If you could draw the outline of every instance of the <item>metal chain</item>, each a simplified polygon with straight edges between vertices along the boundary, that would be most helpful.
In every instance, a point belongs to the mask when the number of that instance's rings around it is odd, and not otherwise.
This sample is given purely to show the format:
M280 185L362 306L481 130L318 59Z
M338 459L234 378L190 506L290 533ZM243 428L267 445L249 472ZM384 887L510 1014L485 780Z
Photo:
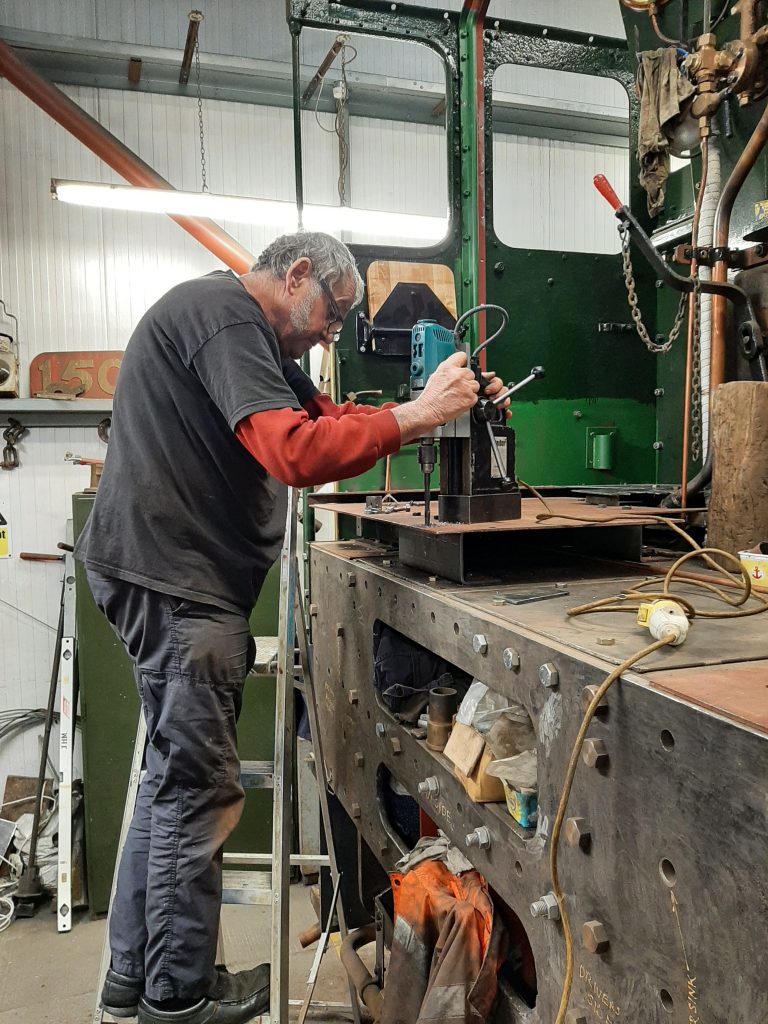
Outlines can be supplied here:
M696 462L701 458L702 446L702 407L701 384L702 376L701 353L701 296L700 281L698 275L694 279L694 331L691 386L692 395L691 400L691 456Z
M638 334L649 351L658 354L665 354L669 351L680 332L686 313L688 295L682 292L679 305L672 328L667 339L663 342L656 342L650 336L642 320L642 315L639 309L636 288L630 254L630 234L627 226L619 224L619 229L621 244L623 271L631 313Z
M197 93L201 166L202 192L208 192L207 179L204 124L200 76L200 57L199 38L195 38L195 66ZM199 19L202 20L202 14Z

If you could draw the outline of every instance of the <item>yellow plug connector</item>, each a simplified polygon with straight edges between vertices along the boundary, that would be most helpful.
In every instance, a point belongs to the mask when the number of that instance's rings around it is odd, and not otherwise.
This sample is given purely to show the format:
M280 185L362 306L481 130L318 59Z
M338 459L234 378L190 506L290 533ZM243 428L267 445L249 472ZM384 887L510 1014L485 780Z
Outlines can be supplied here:
M647 628L653 637L658 640L669 639L673 646L677 646L683 643L687 637L689 626L689 621L681 605L673 600L661 599L641 604L638 610L637 623Z

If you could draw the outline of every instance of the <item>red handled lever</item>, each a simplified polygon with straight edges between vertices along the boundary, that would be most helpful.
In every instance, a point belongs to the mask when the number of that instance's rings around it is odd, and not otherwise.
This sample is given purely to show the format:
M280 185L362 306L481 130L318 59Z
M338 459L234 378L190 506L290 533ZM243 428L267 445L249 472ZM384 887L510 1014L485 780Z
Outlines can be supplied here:
M604 175L600 174L594 177L594 185L600 193L612 207L616 211L623 205L610 183Z

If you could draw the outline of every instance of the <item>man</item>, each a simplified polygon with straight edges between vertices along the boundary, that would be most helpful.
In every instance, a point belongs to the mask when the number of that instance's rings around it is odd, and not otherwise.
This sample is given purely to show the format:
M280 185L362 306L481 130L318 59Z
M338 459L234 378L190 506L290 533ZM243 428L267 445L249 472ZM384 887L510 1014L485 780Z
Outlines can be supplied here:
M347 246L322 233L278 237L245 276L216 272L173 288L144 315L127 346L114 402L114 420L105 467L90 520L75 552L85 563L93 595L130 654L148 727L146 770L120 866L110 930L112 962L102 997L103 1007L116 1016L138 1016L140 1024L236 1024L267 1010L269 999L269 966L233 974L214 966L221 893L222 846L240 818L243 800L235 738L243 684L254 655L247 621L266 574L280 550L286 514L286 484L299 487L356 476L388 454L470 409L479 389L462 353L452 356L435 372L418 401L381 410L350 404L339 406L320 394L295 361L320 341L333 341L347 313L362 298L363 284ZM503 384L493 377L485 390L495 395Z

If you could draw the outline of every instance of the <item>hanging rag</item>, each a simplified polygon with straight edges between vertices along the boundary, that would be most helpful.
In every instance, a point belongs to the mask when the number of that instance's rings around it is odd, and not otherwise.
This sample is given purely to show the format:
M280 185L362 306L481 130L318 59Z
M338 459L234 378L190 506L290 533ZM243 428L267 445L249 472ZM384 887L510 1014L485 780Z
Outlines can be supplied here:
M695 90L690 81L679 74L676 49L672 47L641 53L636 89L640 102L637 157L640 164L639 180L648 197L647 203L650 216L656 216L663 208L670 163L668 134L687 113Z
M395 926L384 994L384 1007L380 1024L479 1024L490 1017L497 994L497 973L506 958L508 943L507 933L500 916L496 915L486 882L475 869L454 876L442 861L427 860L419 863L405 874L391 874L395 914Z

